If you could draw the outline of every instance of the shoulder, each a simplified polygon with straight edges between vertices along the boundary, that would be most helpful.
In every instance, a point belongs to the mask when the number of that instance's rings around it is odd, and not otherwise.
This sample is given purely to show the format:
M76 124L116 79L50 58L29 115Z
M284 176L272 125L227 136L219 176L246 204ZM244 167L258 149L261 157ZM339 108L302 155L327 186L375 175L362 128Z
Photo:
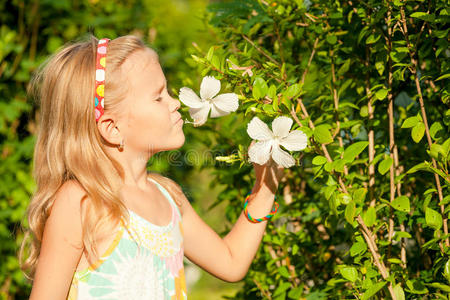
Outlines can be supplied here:
M48 217L46 224L46 227L55 227L50 231L58 232L66 237L68 242L72 245L77 247L82 246L82 236L81 213L81 208L83 200L87 198L87 194L81 185L75 180L69 180L62 184L54 196L53 202L49 210Z
M164 187L171 195L180 209L181 214L183 215L185 208L189 205L189 201L186 197L180 185L170 178L157 173L148 173L147 177L156 181Z
M52 211L57 211L57 213L63 213L70 212L72 208L77 210L71 212L79 212L82 202L87 196L86 192L82 186L75 180L69 180L64 182L57 191L54 196L54 200L49 213L54 212Z

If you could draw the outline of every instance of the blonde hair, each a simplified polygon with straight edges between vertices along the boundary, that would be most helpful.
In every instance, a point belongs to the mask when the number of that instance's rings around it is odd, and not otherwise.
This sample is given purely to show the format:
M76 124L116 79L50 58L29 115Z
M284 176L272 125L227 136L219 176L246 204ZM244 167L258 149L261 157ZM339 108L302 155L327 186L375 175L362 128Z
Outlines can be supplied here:
M80 40L70 43L51 56L42 64L34 75L28 87L28 93L40 103L40 113L37 139L34 151L33 166L33 176L36 182L36 188L26 212L29 228L22 227L25 235L19 251L20 267L28 279L33 280L39 256L44 227L54 201L54 196L62 185L69 180L76 180L85 191L90 200L80 202L84 253L90 263L95 262L99 256L95 247L100 228L113 229L122 219L129 220L128 210L119 196L119 189L124 179L124 171L120 164L105 151L105 141L98 131L94 111L95 62L98 40L90 34ZM134 36L123 36L110 41L108 45L107 55L104 110L120 115L122 102L126 92L123 82L126 78L121 72L121 66L131 54L139 50L149 49L156 54L154 50L146 46L142 40ZM160 183L167 189L174 199L184 196L180 187L170 179L152 172L148 176ZM28 257L23 261L29 238L31 238Z

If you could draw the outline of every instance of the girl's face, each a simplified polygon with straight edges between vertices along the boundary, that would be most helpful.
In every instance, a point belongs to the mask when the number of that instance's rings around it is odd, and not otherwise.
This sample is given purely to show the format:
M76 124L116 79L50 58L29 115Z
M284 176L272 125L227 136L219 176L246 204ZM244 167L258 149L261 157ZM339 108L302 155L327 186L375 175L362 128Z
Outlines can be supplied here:
M180 148L184 144L185 138L182 130L183 122L181 115L178 111L180 107L180 101L171 97L168 92L166 80L156 55L148 49L142 51L137 51L127 59L123 65L124 76L127 76L128 86L129 87L125 102L128 107L128 115L125 119L125 126L122 125L121 133L124 138L124 148L139 155L145 155L147 159L157 152Z

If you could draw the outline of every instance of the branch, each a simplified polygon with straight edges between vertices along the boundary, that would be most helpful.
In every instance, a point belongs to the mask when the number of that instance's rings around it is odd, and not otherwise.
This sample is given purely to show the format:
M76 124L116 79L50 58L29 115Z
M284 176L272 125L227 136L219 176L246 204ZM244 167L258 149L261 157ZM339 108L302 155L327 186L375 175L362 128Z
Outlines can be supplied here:
M256 50L262 54L272 62L275 64L279 67L281 67L280 63L274 59L259 47L251 40L245 35L243 34L242 33L242 37L253 46Z
M417 75L418 65L418 60L414 58L416 52L412 48L409 39L408 29L406 23L404 8L402 5L400 9L401 18L400 21L402 25L402 30L401 30L405 37L406 42L409 52L411 62L413 66L413 71L416 88L419 97L419 101L420 105L422 118L425 126L425 130L428 143L431 150L432 140L429 132L429 128L425 109L424 102L419 80ZM445 240L446 246L449 247L450 243L448 236L448 227L447 223L448 219L447 214L444 213L445 209L445 205L440 205L441 212L443 219L443 223L444 235L447 236ZM443 201L443 197L442 188L440 182L439 175L435 173L434 174L439 199L439 203ZM433 167L437 169L437 164L434 158L431 156ZM441 244L441 248L443 248Z

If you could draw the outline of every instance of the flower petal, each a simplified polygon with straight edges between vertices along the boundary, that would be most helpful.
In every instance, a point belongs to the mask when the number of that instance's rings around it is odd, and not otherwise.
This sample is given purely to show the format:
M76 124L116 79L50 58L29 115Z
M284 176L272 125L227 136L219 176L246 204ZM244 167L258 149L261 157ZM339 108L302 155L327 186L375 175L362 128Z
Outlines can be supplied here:
M272 149L272 141L259 141L252 145L248 151L249 156L249 160L258 164L263 165L269 160Z
M279 165L285 168L288 168L294 165L295 165L295 159L289 154L283 150L278 146L273 146L272 149L272 157L275 162Z
M206 102L199 108L191 108L189 109L189 113L191 117L194 121L194 125L195 127L203 125L206 121L210 110L210 104L207 102Z
M187 106L193 108L198 108L202 107L202 103L201 100L195 93L192 89L186 87L182 87L180 90L179 97L180 101L186 105Z
M212 101L213 105L214 105L218 108L223 111L229 112L233 112L237 110L239 105L239 102L237 94L233 93L227 93L216 96Z
M307 147L307 135L303 132L300 130L295 130L291 132L287 136L281 139L279 143L288 150L291 151L297 151L302 150Z
M248 123L247 128L247 132L252 139L265 141L266 140L270 140L274 137L271 131L267 125L257 117L255 117Z
M272 125L272 129L275 136L280 137L286 137L289 133L289 131L292 125L293 121L291 118L284 116L280 116L273 120Z
M219 93L221 86L220 81L211 76L205 76L202 80L200 88L200 95L202 100L212 99L215 96Z
M230 114L230 112L224 111L219 108L213 104L211 104L211 112L210 116L211 118L215 118L223 116Z

